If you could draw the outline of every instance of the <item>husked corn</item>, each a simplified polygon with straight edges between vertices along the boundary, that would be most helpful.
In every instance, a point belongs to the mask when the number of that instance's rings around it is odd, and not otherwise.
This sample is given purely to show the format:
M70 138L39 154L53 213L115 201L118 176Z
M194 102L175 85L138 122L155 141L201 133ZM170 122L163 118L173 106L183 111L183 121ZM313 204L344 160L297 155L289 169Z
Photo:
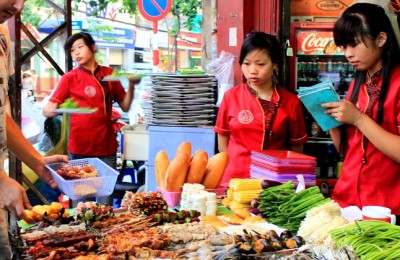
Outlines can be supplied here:
M250 203L253 199L258 198L259 194L261 193L262 189L257 189L259 190L245 190L235 191L233 195L234 196L234 200L241 203Z
M246 207L250 207L250 204L241 203L235 200L233 200L229 202L228 206L231 210L234 209L241 209Z
M227 198L231 200L233 200L233 194L234 190L230 188L227 190Z
M258 190L262 189L261 186L262 179L244 179L234 178L230 180L229 184L229 188L233 189L234 191L249 190Z

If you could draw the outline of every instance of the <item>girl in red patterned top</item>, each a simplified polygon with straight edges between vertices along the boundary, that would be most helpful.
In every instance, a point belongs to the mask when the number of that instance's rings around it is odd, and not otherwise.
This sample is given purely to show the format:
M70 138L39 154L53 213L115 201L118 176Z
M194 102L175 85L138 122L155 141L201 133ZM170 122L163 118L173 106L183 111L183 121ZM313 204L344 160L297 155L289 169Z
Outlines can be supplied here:
M355 78L350 84L348 93L345 101L323 104L323 107L327 108L326 112L341 122L345 123L341 129L337 128L330 130L335 145L340 151L344 157L342 172L334 190L332 197L343 207L355 205L361 207L368 205L378 205L391 208L393 214L400 215L400 149L400 50L395 34L389 19L383 8L375 4L357 3L349 7L336 22L334 28L334 38L337 45L341 47L350 64L356 69Z

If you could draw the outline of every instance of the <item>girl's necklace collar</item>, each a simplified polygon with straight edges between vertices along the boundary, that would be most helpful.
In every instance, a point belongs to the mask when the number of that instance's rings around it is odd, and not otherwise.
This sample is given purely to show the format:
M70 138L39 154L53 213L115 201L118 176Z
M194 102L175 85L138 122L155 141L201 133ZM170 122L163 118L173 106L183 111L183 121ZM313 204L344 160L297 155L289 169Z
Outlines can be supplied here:
M82 66L79 66L79 68L88 73L93 75L98 71L99 67L98 62L97 64L96 62L95 67L93 71L89 69Z
M256 98L260 98L261 99L260 95L259 94L259 93L249 81L247 81L247 84L250 91ZM272 86L272 92L270 100L272 101L275 91L276 93L276 88L274 84Z
M382 68L379 69L371 75L369 72L370 71L367 71L366 76L365 83L367 86L371 85L374 80L378 78L382 75Z

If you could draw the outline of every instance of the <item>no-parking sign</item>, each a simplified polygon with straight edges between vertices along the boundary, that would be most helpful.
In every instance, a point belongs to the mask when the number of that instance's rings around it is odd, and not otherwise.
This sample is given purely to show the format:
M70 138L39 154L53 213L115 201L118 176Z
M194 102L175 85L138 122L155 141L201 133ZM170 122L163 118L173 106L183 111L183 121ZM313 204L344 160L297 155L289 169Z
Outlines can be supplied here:
M151 21L156 22L162 19L167 16L171 9L172 5L172 0L139 0L138 3L138 7L140 12L144 18Z

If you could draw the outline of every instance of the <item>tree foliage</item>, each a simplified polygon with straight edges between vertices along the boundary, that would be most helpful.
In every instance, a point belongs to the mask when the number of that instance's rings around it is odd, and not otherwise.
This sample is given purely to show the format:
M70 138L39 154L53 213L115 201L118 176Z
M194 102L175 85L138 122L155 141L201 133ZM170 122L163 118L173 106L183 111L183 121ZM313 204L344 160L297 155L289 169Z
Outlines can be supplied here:
M23 23L28 22L32 25L36 27L39 27L41 20L42 22L43 16L41 10L46 4L45 5L46 0L31 0L25 2L24 8L21 13L21 18Z
M138 0L95 0L73 0L73 4L74 4L76 9L78 8L77 7L80 3L84 3L92 7L96 7L92 10L94 10L90 15L96 16L102 11L106 10L108 4L116 3L120 3L123 5L117 9L118 12L123 13L127 13L133 15L137 14L137 8Z
M201 0L174 0L173 3L172 7L171 12L176 18L172 30L173 35L178 35L181 28L180 29L181 24L182 24L184 25L186 29L191 30L194 26L194 21L197 15L199 10L201 7ZM182 23L182 21L183 16L184 17L188 18Z

